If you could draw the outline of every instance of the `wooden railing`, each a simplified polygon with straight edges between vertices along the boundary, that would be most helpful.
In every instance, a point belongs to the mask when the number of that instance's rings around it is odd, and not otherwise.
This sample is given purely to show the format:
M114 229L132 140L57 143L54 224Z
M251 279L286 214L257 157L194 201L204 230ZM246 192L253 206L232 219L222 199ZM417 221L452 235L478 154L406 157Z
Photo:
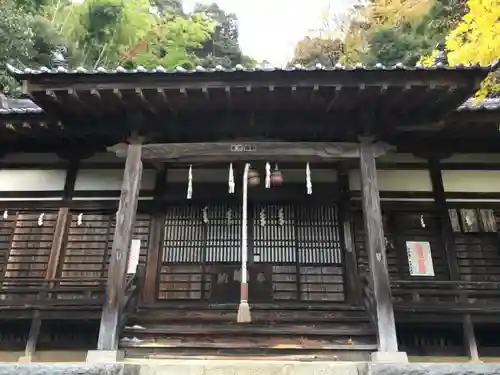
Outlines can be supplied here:
M500 312L500 282L445 281L425 280L393 280L391 283L392 294L396 309L412 308L423 311L461 312Z
M73 279L69 278L49 279L23 279L19 278L14 280L4 280L0 287L0 306L12 306L21 305L27 307L34 306L47 307L51 306L55 307L60 306L77 305L102 304L105 290L106 278L83 278Z

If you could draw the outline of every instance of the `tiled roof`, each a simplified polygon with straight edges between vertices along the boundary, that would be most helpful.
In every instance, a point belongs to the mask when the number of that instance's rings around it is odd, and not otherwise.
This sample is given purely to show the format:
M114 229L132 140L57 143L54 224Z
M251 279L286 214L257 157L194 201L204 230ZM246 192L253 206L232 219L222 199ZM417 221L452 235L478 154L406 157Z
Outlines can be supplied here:
M490 99L477 100L471 99L468 100L458 108L458 111L465 111L488 110L500 110L500 98L492 98Z
M38 106L29 99L23 99L5 98L3 101L3 107L0 106L0 114L19 114L38 113L42 113L43 109Z
M185 74L200 73L227 72L229 73L238 71L243 72L254 72L259 71L266 72L284 71L282 72L297 71L357 71L361 70L370 71L392 71L397 70L414 71L425 70L423 71L446 70L467 70L482 69L486 71L499 67L499 61L495 63L487 66L473 65L461 65L449 66L441 63L431 66L424 66L419 64L415 66L406 66L401 63L396 64L392 66L385 66L381 64L377 64L373 67L367 67L362 64L356 64L354 67L337 64L332 68L327 68L320 64L316 64L314 68L307 68L300 65L285 68L268 66L258 66L254 68L247 68L239 64L235 68L229 69L219 66L213 69L199 66L192 70L188 70L182 67L178 67L174 69L167 69L160 66L151 70L141 66L134 69L127 69L123 67L118 67L115 69L107 69L100 67L93 69L88 69L81 67L74 69L67 69L63 67L54 68L42 67L38 69L27 68L23 70L7 65L9 72L15 76L46 74L125 74L130 73L157 74Z

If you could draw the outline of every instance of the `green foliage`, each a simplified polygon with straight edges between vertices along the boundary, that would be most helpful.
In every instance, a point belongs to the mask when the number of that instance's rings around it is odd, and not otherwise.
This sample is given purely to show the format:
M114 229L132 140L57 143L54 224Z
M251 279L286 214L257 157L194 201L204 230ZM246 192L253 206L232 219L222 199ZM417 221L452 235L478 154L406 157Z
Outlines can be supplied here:
M21 68L25 66L45 66L52 67L63 65L73 68L78 66L115 68L119 65L128 67L141 66L148 68L160 66L170 69L180 66L192 68L199 64L232 66L242 63L249 66L255 65L255 61L241 52L238 41L238 28L236 15L225 12L215 4L205 6L199 5L193 14L184 14L181 0L88 0L77 2L69 0L0 0L0 48L5 52L0 57L0 88L11 92L19 87L3 68L9 63Z
M7 92L12 95L19 93L19 88L13 79L3 70L6 64L9 63L22 67L29 63L30 59L33 55L33 32L31 28L31 16L22 11L13 0L2 0L0 4L0 49L3 53L0 53L0 87L2 91Z
M465 10L465 5L455 0L442 0L436 2L429 12L409 23L387 27L380 27L374 30L368 37L369 50L362 58L363 62L369 65L380 63L387 65L391 65L401 62L409 65L413 65L419 60L420 56L429 54L435 47L437 43L444 40L449 30L457 24L462 14Z
M448 51L448 56L450 64L479 64L484 66L493 63L499 59L500 55L500 0L467 0L467 12L446 38L446 47ZM483 98L487 96L496 96L500 91L500 72L497 71L490 74L483 83L481 88L476 96L479 98ZM430 64L435 51L422 59L423 64Z
M203 45L197 54L202 60L202 65L209 67L213 67L220 65L229 68L233 67L238 64L240 64L251 67L255 65L255 61L243 55L238 40L239 35L238 30L238 21L237 16L233 13L227 13L215 3L208 5L198 4L195 8L194 12L200 14L204 14L214 23L215 27L211 36Z
M335 39L316 37L314 38L306 37L297 44L292 62L292 64L299 64L306 67L312 67L319 63L326 67L332 67L338 63L344 51L344 43L339 39Z

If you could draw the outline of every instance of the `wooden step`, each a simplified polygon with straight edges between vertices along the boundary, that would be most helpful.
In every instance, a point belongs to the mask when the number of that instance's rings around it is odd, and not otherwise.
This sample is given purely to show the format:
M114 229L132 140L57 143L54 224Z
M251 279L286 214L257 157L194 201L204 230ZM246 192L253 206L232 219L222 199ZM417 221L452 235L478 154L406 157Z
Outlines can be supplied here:
M209 324L187 325L183 324L169 325L153 325L125 327L125 335L133 335L137 337L162 334L167 335L175 334L190 335L249 335L264 335L291 336L295 335L300 336L363 336L376 335L372 325L368 323L348 324L304 325L257 325L253 323L249 324L240 324L234 323L225 325L217 324Z
M190 359L203 361L212 360L216 360L221 363L232 360L243 361L247 360L256 361L270 360L303 362L324 361L333 362L331 361L362 362L369 361L371 352L376 350L375 346L366 346L362 348L339 347L339 350L320 350L314 349L310 350L276 349L253 349L245 348L241 349L235 348L224 349L220 348L216 349L212 348L188 348L172 347L174 348L130 347L122 348L125 354L125 358L131 360L165 360L172 359L185 361Z
M190 337L177 335L173 336L163 338L135 339L127 339L123 338L120 342L121 348L161 348L165 349L172 348L230 349L228 350L243 349L301 350L319 350L323 351L328 350L372 350L376 349L376 344L369 339L332 339L328 340L322 339L298 338L281 338L271 337L267 338L257 337L211 337L209 338L201 336Z

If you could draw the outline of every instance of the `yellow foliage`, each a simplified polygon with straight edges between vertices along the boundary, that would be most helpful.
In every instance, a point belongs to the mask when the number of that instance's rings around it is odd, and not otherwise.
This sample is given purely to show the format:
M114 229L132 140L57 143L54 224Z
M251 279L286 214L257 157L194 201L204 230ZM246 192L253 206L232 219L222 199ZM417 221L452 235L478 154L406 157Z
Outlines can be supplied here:
M367 22L376 27L382 26L386 27L390 27L410 22L418 18L429 11L435 3L435 0L373 0L370 4L363 8L363 12Z
M448 60L451 65L462 64L475 64L486 65L494 63L498 59L500 59L500 0L468 0L468 4L469 12L463 17L462 21L455 29L451 31L446 40L446 46L448 50ZM489 92L493 90L499 90L500 86L497 78L491 75L484 83L478 94L479 97L483 97ZM432 57L426 57L421 59L421 63L428 65L432 64Z

